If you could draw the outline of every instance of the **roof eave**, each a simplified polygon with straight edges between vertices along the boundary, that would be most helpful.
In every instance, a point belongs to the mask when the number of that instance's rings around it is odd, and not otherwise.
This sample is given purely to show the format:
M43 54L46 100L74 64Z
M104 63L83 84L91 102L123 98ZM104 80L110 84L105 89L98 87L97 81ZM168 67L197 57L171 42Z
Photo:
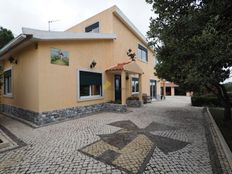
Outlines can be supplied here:
M0 59L1 61L1 56L2 56L13 48L20 44L27 39L27 35L23 34L21 34L15 38L6 45L1 49L0 50Z

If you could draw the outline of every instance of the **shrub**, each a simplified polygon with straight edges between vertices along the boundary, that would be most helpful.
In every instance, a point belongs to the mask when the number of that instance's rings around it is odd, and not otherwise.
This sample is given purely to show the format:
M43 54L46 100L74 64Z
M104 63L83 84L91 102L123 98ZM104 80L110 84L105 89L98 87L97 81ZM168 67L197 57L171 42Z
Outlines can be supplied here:
M131 96L126 99L128 100L139 100L139 97L137 96Z
M222 104L221 103L216 96L192 96L191 99L192 106L209 106L218 107L222 107Z

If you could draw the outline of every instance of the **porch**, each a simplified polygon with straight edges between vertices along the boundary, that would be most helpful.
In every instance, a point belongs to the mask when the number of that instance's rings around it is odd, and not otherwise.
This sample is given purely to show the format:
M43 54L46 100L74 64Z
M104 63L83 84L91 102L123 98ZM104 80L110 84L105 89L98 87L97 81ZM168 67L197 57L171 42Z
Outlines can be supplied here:
M126 101L128 97L132 95L130 79L133 77L131 76L137 76L138 78L138 94L139 100L142 104L143 103L142 94L143 89L142 88L143 76L144 72L143 71L136 62L137 61L130 61L128 62L120 63L113 66L107 69L106 72L109 73L113 74L114 80L114 101L120 101L122 105L126 105Z

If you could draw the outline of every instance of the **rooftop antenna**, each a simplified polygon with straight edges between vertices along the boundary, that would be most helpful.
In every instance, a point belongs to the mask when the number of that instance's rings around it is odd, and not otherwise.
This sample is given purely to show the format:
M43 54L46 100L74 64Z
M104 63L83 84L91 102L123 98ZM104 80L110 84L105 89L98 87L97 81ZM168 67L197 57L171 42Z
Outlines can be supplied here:
M49 20L48 23L48 31L50 31L50 24L56 22L60 21L58 20Z

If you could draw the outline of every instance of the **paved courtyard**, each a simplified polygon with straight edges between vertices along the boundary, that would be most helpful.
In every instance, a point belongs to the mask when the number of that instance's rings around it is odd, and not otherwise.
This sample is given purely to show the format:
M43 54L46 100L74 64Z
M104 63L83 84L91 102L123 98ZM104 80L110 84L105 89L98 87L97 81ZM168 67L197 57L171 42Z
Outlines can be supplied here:
M32 174L43 173L69 174L73 173L77 174L92 173L119 173L153 173L164 174L168 173L173 174L191 174L195 173L200 174L222 173L221 168L214 165L219 163L217 157L213 157L215 153L211 147L212 141L209 137L209 132L205 123L204 114L202 108L195 108L190 106L190 98L186 97L171 97L163 101L158 101L146 105L142 108L138 109L131 109L127 114L107 113L101 113L79 119L75 119L39 128L34 129L22 123L7 117L0 115L0 124L21 140L21 147L8 151L0 152L0 174L28 173Z

